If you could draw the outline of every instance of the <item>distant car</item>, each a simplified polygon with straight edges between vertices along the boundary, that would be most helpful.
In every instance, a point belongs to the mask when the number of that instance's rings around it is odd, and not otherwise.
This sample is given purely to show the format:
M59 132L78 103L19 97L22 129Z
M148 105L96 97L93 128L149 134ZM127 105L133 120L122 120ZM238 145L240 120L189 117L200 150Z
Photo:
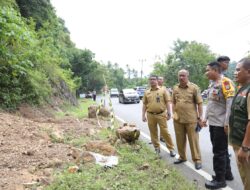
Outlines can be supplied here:
M146 90L146 87L142 86L139 86L135 88L135 89L139 95L140 99L142 99Z
M110 91L110 97L119 97L119 92L117 88L111 88Z
M138 93L133 89L123 89L119 94L119 103L139 103L140 101L140 99Z
M93 98L93 96L91 92L90 91L85 94L85 98Z

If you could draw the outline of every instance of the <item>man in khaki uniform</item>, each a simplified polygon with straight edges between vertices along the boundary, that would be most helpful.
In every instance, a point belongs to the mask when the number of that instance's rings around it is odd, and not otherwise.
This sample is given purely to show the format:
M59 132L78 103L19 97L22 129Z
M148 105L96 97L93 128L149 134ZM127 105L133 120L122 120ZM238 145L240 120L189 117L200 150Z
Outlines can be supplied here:
M179 159L174 162L174 164L179 164L187 160L186 153L186 137L188 137L189 142L192 156L192 160L195 162L195 167L197 170L202 168L201 160L201 156L199 142L199 135L196 131L197 122L202 126L203 124L201 120L203 112L202 105L202 98L198 86L193 83L189 82L189 72L183 69L178 72L178 77L179 83L173 87L173 103L172 107L173 111L174 126L175 130L177 147L178 147L178 152L180 156Z
M150 84L151 88L146 91L143 98L142 120L145 122L148 121L148 125L152 142L156 152L158 155L160 152L160 145L158 137L158 129L157 124L159 125L160 131L166 143L167 148L170 150L170 156L173 157L176 155L174 151L174 146L170 133L168 132L167 125L167 120L171 119L170 106L169 104L171 100L169 93L165 90L161 89L158 85L157 78L157 76L150 76L149 81L150 79Z
M160 76L159 75L157 80L158 82L158 86L165 90L167 90L165 86L163 85L164 81L164 78ZM160 133L160 141L165 142L165 141L162 135Z

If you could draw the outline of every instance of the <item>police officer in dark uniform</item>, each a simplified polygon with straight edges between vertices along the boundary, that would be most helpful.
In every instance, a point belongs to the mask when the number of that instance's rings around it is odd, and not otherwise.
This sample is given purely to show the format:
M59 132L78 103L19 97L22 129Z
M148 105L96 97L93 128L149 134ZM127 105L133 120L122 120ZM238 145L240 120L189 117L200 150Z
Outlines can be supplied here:
M220 64L216 61L209 63L206 68L206 74L211 83L209 87L208 102L204 121L204 125L208 119L210 135L210 137L213 149L213 167L215 174L212 181L209 181L205 183L206 188L211 189L216 189L221 188L226 186L226 180L233 180L233 176L231 171L230 160L228 156L228 141L227 130L229 126L229 121L230 109L234 94L235 89L232 81L228 78L221 75L221 68Z

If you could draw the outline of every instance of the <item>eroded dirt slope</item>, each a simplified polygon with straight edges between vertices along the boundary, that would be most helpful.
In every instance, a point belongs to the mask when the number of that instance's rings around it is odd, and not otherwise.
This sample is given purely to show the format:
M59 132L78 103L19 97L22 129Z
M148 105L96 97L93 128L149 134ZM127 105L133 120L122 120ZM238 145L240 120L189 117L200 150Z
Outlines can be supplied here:
M52 181L53 171L63 168L64 164L70 162L74 162L71 154L72 150L72 145L66 144L63 143L63 139L67 134L76 138L83 136L90 136L95 134L99 128L95 119L83 119L81 120L69 117L62 119L55 119L45 110L36 110L26 106L20 108L18 113L13 114L0 112L0 189L14 189L21 190L34 184L37 183L41 184L38 189L41 189Z

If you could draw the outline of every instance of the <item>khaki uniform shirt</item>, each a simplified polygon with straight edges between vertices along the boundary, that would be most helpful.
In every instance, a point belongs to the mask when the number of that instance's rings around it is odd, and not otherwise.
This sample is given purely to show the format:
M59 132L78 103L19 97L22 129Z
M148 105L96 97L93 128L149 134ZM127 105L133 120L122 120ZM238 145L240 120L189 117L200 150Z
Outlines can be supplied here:
M174 111L173 116L175 121L177 121L181 123L193 123L197 122L197 104L199 104L203 102L200 92L199 88L196 84L189 82L185 88L180 87L179 83L173 87L173 96Z
M170 97L170 98L172 102L172 96L170 90L165 87L167 86L161 86L159 87L165 90L166 90Z
M165 86L158 86L161 88L165 90L167 90Z
M160 113L165 111L167 107L167 102L172 100L171 99L169 94L164 88L158 87L155 89L153 89L151 88L147 90L146 91L143 98L143 103L146 107L146 111L148 112L155 113Z

